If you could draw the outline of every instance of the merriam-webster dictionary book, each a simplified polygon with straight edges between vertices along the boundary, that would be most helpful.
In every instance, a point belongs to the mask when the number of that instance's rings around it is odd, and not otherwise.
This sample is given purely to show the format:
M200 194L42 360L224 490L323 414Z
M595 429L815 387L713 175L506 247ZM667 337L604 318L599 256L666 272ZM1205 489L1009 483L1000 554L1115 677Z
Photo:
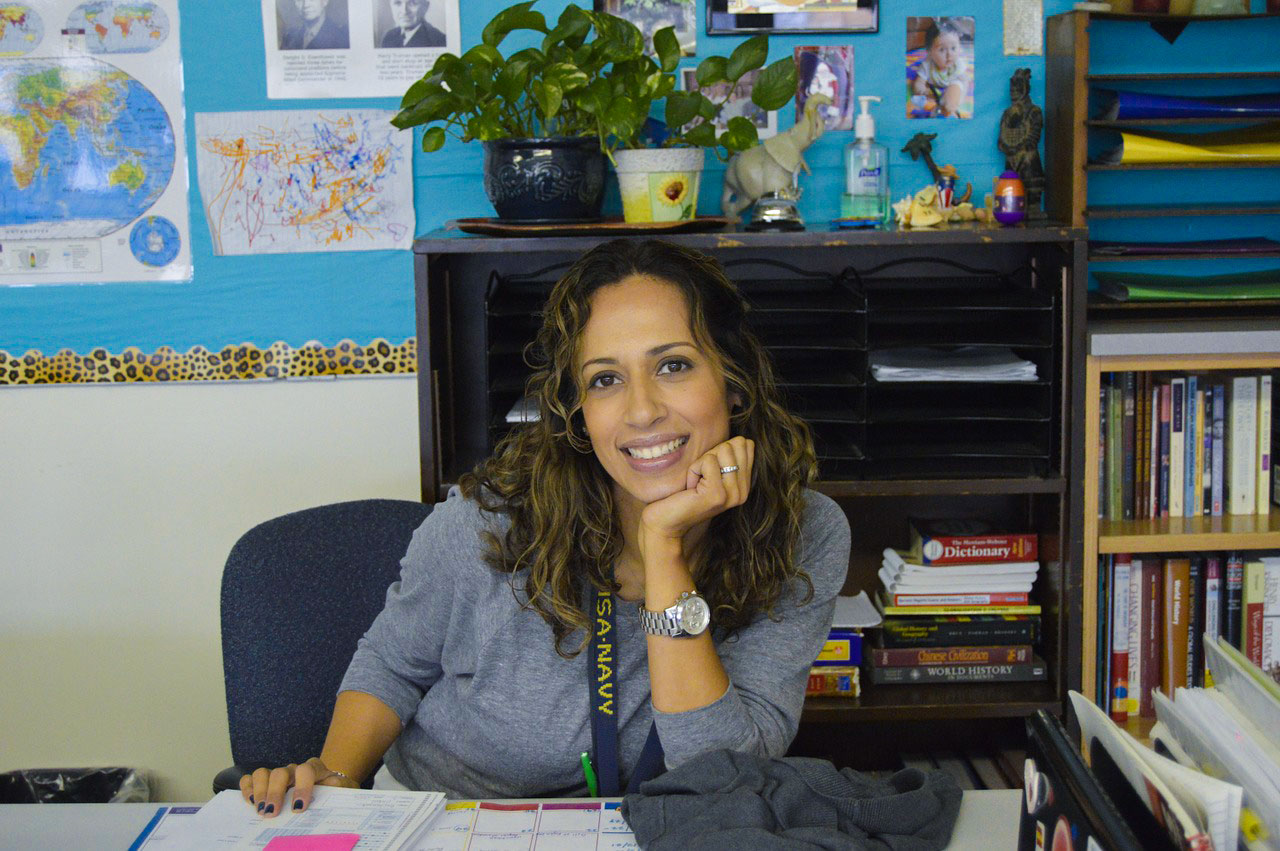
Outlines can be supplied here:
M1006 562L1028 562L1037 560L1038 546L1037 534L1032 533L1012 533L1000 530L993 523L978 519L924 519L914 518L909 521L911 533L910 561L924 565L938 565L990 564Z

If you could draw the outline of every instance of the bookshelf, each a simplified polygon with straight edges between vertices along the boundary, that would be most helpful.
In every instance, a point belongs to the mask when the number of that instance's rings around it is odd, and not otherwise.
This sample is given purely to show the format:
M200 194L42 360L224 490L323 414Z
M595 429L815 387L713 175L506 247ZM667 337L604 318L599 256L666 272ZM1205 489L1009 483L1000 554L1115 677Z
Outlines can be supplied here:
M1099 323L1089 329L1085 362L1085 397L1082 457L1084 501L1082 571L1083 575L1081 693L1092 695L1097 684L1097 630L1099 619L1096 591L1103 578L1098 573L1098 555L1121 553L1143 554L1280 548L1280 510L1273 506L1268 514L1228 515L1117 521L1099 519L1099 394L1104 374L1115 372L1222 372L1280 369L1280 321L1251 321L1235 335L1228 335L1217 324L1167 323L1153 327L1147 323ZM1252 347L1252 351L1225 352L1214 349ZM1132 353L1136 348L1146 348L1150 353L1144 356Z
M1070 476L1081 391L1084 245L1081 230L1049 224L1024 227L955 226L930 230L761 234L722 231L665 237L717 256L751 301L757 329L779 366L782 390L815 430L821 474L814 487L837 500L850 519L855 544L844 592L874 591L883 548L905 546L907 516L987 516L1040 534L1043 567L1033 595L1043 608L1040 654L1050 670L1047 682L873 687L864 683L861 699L811 698L805 703L800 743L808 742L811 754L866 768L884 767L860 757L925 734L955 742L1021 740L1022 719L1041 708L1061 714L1068 689L1078 687L1079 629L1079 489ZM479 461L507 429L505 414L520 395L525 369L517 354L536 326L542 296L563 265L606 237L478 238L447 229L420 237L415 244L421 480L423 501L441 500L458 475ZM1004 344L1038 365L1039 380L1018 386L881 385L871 379L867 354L875 349L920 344L923 339L959 344Z

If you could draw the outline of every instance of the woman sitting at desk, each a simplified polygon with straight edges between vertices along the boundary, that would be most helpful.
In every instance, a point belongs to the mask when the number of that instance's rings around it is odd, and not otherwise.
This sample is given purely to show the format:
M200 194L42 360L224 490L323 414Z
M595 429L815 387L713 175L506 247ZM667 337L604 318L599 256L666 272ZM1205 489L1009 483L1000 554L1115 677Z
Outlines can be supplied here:
M552 289L534 350L538 362L528 390L538 400L540 419L516 429L417 529L381 613L362 639L343 681L322 753L300 765L258 770L241 781L243 796L267 815L279 813L287 788L297 786L294 809L307 807L315 784L356 787L385 758L374 787L442 790L451 797L494 798L598 794L584 776L589 753L606 795L706 751L725 748L777 757L784 754L797 730L808 670L830 627L835 598L846 573L850 543L848 520L832 500L806 488L817 468L807 425L781 406L768 356L745 322L746 304L715 259L669 243L616 240L588 251Z

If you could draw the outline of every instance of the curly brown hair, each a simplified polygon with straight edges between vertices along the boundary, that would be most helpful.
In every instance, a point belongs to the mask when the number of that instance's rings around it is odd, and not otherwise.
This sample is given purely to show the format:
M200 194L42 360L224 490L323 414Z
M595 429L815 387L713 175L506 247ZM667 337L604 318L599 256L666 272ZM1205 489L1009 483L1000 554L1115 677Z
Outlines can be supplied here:
M583 255L555 285L545 305L542 326L525 356L534 371L525 393L538 401L540 419L520 426L503 439L490 457L459 479L462 493L486 510L506 514L512 522L504 537L489 536L489 563L496 569L511 574L528 569L525 590L530 605L552 626L558 654L569 658L584 649L587 639L586 581L599 590L617 591L612 569L625 544L610 479L592 452L583 426L581 381L576 365L594 291L639 274L677 286L687 303L694 340L721 366L734 407L730 419L731 431L756 442L751 495L743 505L714 517L692 566L694 582L709 603L718 633L730 635L762 612L770 617L790 581L799 580L812 596L812 583L795 559L801 528L805 488L816 476L816 458L808 425L783 406L768 353L747 324L748 303L714 257L669 242L620 239L600 244ZM579 629L584 633L576 648L565 651L566 638Z

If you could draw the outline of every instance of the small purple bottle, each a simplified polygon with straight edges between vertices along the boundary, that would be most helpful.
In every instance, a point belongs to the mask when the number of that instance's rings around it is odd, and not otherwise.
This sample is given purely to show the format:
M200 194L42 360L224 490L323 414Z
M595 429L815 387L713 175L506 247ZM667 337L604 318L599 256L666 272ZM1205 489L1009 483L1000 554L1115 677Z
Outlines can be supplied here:
M1026 194L1024 185L1016 171L1007 170L995 181L994 204L993 213L995 220L1005 225L1018 224L1026 219Z

